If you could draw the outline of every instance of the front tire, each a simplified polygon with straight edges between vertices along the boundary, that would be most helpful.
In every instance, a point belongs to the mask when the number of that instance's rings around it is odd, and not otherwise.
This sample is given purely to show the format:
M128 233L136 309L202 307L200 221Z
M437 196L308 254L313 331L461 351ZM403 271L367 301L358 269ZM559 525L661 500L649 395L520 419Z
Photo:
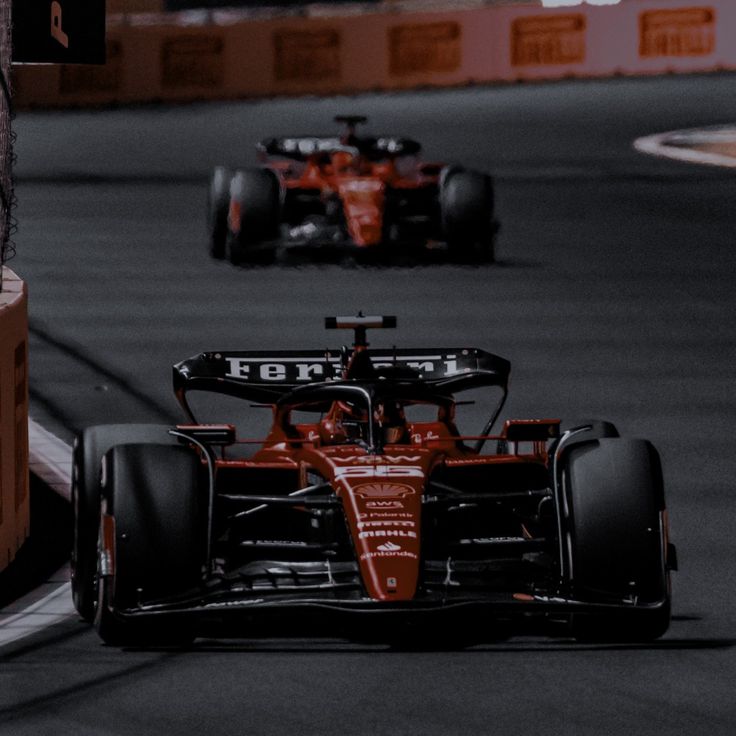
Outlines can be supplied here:
M176 440L168 434L169 425L118 424L94 426L84 429L74 441L71 497L74 520L71 559L71 582L73 602L81 618L88 622L93 621L97 598L96 583L97 561L97 545L100 520L100 471L102 457L115 445L136 442L154 442L176 444Z
M228 214L230 203L230 188L233 175L231 171L224 167L216 167L211 178L208 196L208 218L209 252L212 257L219 260L223 259L226 254L226 246L228 235Z
M200 478L202 468L198 455L188 447L146 444L128 444L114 447L105 456L105 485L102 491L102 508L114 530L112 551L100 544L98 591L95 624L99 635L106 643L119 646L159 643L185 643L192 640L192 632L163 615L153 621L139 618L141 605L161 600L173 595L193 591L199 587L206 559L206 493ZM104 569L102 555L114 559L112 571Z
M277 239L280 233L281 211L281 185L275 172L267 168L237 170L232 180L230 190L231 203L230 217L237 217L237 222L230 222L231 233L227 247L229 260L236 266L255 257L256 247Z
M658 451L648 441L607 437L572 447L566 455L563 482L570 514L569 527L571 558L571 581L574 595L581 600L601 601L634 597L638 604L660 605L649 609L641 608L607 614L576 614L572 620L572 634L581 641L651 641L663 635L670 624L670 586L666 558L666 531L664 527L664 492Z
M447 244L451 257L461 262L492 262L494 258L494 236L496 228L494 217L494 196L492 179L489 175L456 167L450 167L444 171L441 177L439 195L442 232Z

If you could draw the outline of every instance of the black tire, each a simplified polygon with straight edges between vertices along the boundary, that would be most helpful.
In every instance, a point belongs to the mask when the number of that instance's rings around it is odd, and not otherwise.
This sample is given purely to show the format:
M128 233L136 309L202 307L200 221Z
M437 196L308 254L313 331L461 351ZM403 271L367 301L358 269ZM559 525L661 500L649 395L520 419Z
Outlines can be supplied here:
M211 178L208 194L208 227L210 255L216 259L223 259L226 254L226 246L228 235L228 215L230 203L230 190L233 173L225 167L216 167Z
M102 490L102 502L105 513L114 518L114 573L99 579L95 623L99 636L107 643L115 646L184 643L193 639L190 629L164 617L153 621L120 616L127 609L134 609L139 605L196 589L200 585L206 554L206 489L200 479L202 466L196 453L188 447L146 444L128 444L113 447L105 456L105 485Z
M230 192L234 205L240 209L239 230L229 238L227 247L229 260L236 265L249 260L253 255L253 247L279 238L281 215L281 189L278 177L270 168L237 170L232 180Z
M604 438L575 446L565 456L563 475L569 513L568 527L571 553L571 579L574 595L583 600L605 600L606 596L621 597L634 595L640 604L663 604L658 608L633 610L601 615L574 615L572 622L573 635L580 640L613 641L650 641L663 635L669 626L670 614L669 574L665 563L664 494L660 461L656 450L649 441L635 439Z
M176 439L168 435L169 425L158 425L123 424L93 426L82 431L74 442L71 498L74 518L71 564L71 578L72 596L76 610L85 621L92 622L97 600L96 581L100 499L100 467L102 458L112 446L133 442L152 442L176 444Z
M492 178L488 175L480 172L452 167L445 170L441 177L439 197L442 232L451 257L462 262L492 262L494 258L494 235L496 227L494 217L494 196Z

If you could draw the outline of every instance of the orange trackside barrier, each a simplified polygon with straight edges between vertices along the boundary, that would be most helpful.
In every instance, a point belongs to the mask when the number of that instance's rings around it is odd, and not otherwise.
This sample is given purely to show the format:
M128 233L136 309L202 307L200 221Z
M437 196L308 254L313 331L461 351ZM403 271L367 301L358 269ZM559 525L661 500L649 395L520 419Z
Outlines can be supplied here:
M125 15L125 22L108 28L108 63L103 66L15 66L14 71L15 105L20 108L36 106L73 107L157 101L165 102L313 94L324 95L433 86L445 87L476 83L736 69L736 2L732 0L639 0L612 5L585 5L545 8L535 5L482 5L466 9L398 10L395 5L375 6L378 11L357 15L341 13L339 6L300 16L249 17L231 10L198 14L167 14Z
M0 295L0 570L4 569L12 560L29 533L28 450L27 294L25 283L6 267L3 271L2 288Z

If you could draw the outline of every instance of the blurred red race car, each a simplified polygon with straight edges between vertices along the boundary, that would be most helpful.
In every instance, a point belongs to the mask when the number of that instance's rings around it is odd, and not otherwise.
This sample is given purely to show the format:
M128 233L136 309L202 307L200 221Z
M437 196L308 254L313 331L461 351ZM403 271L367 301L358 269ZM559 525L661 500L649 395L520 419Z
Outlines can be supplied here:
M227 258L236 265L274 251L275 245L331 247L365 253L415 247L447 253L454 261L492 262L494 236L498 226L494 218L493 184L490 175L452 165L420 161L421 144L413 140L394 136L357 136L356 126L367 121L363 116L339 116L334 119L346 127L341 135L267 138L256 145L261 166L234 170L223 167L215 167L209 187L208 222L211 255L217 259Z

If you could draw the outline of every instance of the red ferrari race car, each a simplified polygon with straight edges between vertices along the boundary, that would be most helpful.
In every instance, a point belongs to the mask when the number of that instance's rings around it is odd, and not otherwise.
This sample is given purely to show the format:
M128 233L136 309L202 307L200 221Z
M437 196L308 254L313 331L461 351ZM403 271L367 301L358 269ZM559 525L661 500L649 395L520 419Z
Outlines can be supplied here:
M218 166L211 177L208 205L209 246L212 257L242 264L274 255L276 246L317 248L329 252L335 250L364 256L405 251L444 252L453 260L464 262L492 262L495 232L493 184L490 175L456 166L420 161L421 144L413 140L394 136L357 136L355 126L366 121L364 116L339 116L334 119L347 127L342 135L269 138L256 145L261 167L232 170Z
M492 638L534 621L548 629L583 640L651 641L665 633L670 619L670 570L676 567L674 546L669 542L661 468L657 450L646 440L621 438L612 423L591 420L561 428L557 419L509 419L495 435L491 431L506 398L510 363L478 348L369 349L365 329L395 325L395 317L328 318L326 327L355 329L354 346L338 350L205 352L174 366L174 390L190 421L176 426L109 425L86 428L75 445L73 498L75 525L72 565L73 598L80 615L95 625L103 641L115 645L189 642L195 635L251 637L269 622L289 620L282 632L314 617L322 622L358 622L358 630L379 624L393 636L418 621L430 621L434 639L457 631ZM249 414L265 411L269 424L265 439L249 440L232 423L202 424L193 416L194 395L232 400ZM493 395L491 416L477 434L463 434L458 427L458 411L473 405L456 395Z

